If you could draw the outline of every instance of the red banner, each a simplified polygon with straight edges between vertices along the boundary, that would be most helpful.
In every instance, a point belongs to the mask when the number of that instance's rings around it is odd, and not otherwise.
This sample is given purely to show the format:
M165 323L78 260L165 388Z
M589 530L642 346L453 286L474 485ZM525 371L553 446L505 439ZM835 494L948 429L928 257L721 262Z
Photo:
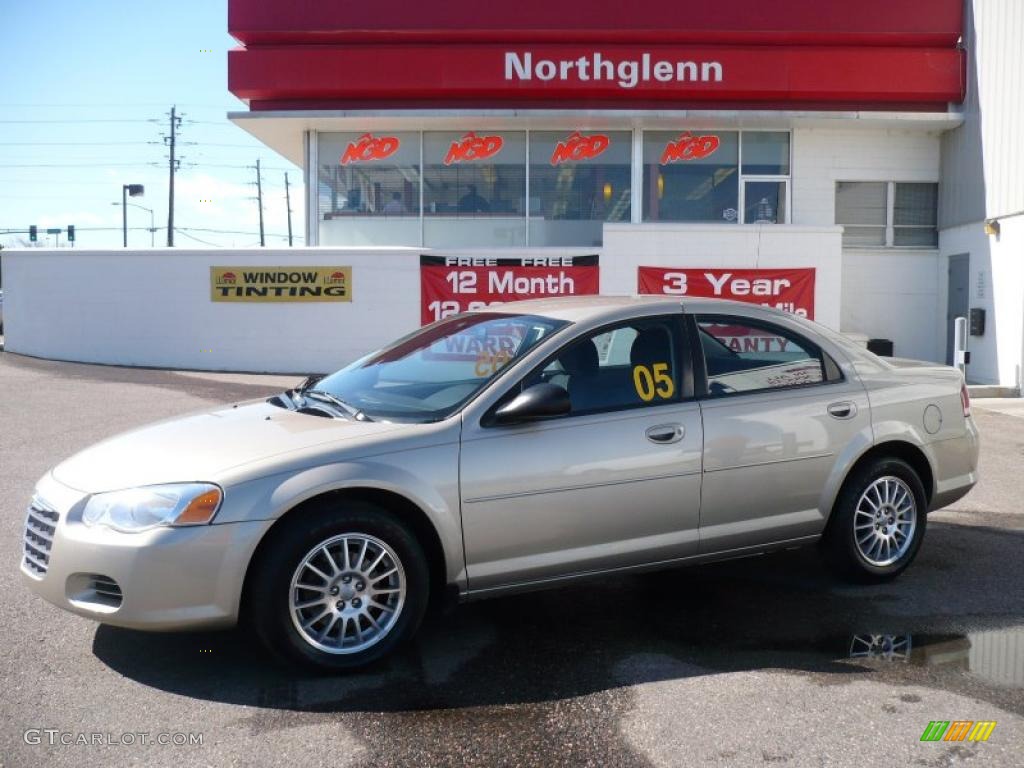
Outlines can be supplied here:
M677 268L640 266L638 270L638 293L643 294L658 294L670 296L689 296L719 298L763 305L785 310L810 319L814 319L815 268L777 269Z
M421 323L425 325L453 314L511 301L569 295L593 295L599 292L598 256L501 258L493 257L451 257L422 255L421 260Z

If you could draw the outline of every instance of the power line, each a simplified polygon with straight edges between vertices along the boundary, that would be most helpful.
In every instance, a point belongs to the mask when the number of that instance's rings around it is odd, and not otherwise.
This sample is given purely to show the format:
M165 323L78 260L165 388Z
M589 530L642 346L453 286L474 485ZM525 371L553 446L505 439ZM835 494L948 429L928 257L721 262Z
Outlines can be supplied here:
M117 146L140 145L150 145L154 142L146 141L114 141L110 142L0 142L0 146Z
M0 163L0 168L112 168L116 167L123 168L138 168L139 166L158 165L158 163L12 163Z
M185 228L179 228L178 232L188 238L202 244L214 247L225 247L221 244L218 244L203 240L192 235L185 231Z
M87 118L85 119L48 119L42 120L38 119L30 120L0 120L0 124L70 124L93 123L150 123L156 121L152 119L110 119L106 118L100 119Z

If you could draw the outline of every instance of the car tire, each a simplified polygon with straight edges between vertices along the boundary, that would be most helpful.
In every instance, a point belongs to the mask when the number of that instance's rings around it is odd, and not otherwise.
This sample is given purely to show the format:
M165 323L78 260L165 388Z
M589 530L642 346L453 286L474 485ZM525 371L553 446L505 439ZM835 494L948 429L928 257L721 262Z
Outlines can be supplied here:
M839 577L855 583L877 583L891 580L904 571L916 557L925 533L927 504L924 487L916 471L906 462L897 458L879 458L859 467L847 478L837 499L822 541L822 549L827 563Z
M424 551L408 526L392 511L359 499L309 508L285 522L261 552L246 590L245 615L266 647L284 661L318 671L344 671L359 669L383 658L414 636L423 618L429 598L429 569Z

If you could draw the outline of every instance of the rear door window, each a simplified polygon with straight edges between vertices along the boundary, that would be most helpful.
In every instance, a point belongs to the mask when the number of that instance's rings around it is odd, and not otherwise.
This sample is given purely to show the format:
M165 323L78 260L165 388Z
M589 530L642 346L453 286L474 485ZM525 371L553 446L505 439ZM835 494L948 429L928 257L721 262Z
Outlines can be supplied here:
M829 371L835 370L835 364L828 365L824 353L813 343L799 335L771 323L730 316L701 315L696 318L707 377L708 394L714 396L818 384L830 380Z

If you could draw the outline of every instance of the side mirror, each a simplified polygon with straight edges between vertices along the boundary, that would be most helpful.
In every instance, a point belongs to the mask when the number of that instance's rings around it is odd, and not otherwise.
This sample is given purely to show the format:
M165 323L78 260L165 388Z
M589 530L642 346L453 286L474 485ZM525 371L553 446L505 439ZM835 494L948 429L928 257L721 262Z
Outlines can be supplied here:
M530 387L501 407L494 414L493 423L499 425L509 425L559 417L570 413L571 405L568 393L563 387L548 383L540 383Z

